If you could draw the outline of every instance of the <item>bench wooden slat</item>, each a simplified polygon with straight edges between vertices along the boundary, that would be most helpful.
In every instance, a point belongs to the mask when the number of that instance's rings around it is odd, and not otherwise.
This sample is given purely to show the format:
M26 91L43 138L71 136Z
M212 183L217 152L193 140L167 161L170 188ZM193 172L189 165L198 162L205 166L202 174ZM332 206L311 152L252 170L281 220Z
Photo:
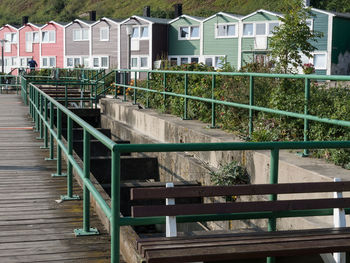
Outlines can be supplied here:
M350 191L350 181L343 181L341 182L327 182L305 183L277 184L272 185L270 184L245 185L229 186L223 186L181 187L181 189L175 188L151 188L145 189L139 188L135 189L131 189L131 200L154 199L176 198L183 197L202 197L225 196L255 195L278 194L306 193L329 192L335 192Z
M350 250L350 238L335 238L333 239L323 239L316 242L314 240L298 242L298 241L265 243L263 244L250 244L231 246L211 246L204 248L189 248L146 251L146 258L148 263L160 263L164 262L171 263L184 262L201 261L205 260L207 262L212 261L236 259L261 258L271 256L286 256L295 255L316 254L325 253L346 251Z
M350 207L350 198L338 198L336 199L333 198L329 199L315 199L293 200L262 201L252 202L217 203L195 204L163 205L139 206L132 206L132 217L166 216L189 215L202 214L222 214L246 212L257 212L270 211L274 212L281 211L314 209L339 208L345 208Z

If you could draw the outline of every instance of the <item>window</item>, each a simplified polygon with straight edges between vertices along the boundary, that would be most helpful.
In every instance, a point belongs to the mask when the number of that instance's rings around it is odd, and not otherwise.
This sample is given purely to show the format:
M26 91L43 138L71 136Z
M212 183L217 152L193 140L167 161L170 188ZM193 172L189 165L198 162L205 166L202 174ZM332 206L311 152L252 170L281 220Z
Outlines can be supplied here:
M4 44L4 52L11 52L11 33L6 33L4 36L4 37L6 41Z
M171 59L170 57L170 65L173 66L177 65L177 58L172 57Z
M104 68L108 68L108 57L101 57L101 67Z
M257 23L256 26L256 35L266 35L266 23Z
M84 67L89 67L89 58L87 57L83 57L82 59L82 63Z
M89 40L89 29L74 29L73 32L73 41L82 41Z
M143 68L147 68L148 66L148 57L141 57L141 63L140 67Z
M134 58L131 59L131 68L137 68L138 66L138 59L134 57Z
M52 31L43 31L42 34L42 42L45 43L55 43L55 31L51 30Z
M220 69L221 68L224 66L225 62L225 57L217 57L219 56L215 57L215 67Z
M246 36L253 36L253 24L251 23L247 24L244 24L243 27L243 35Z
M279 22L271 22L273 23L269 23L269 36L270 34L271 36L276 28L277 27L279 26Z
M15 62L17 62L16 57L12 57L11 60L11 64L12 66L16 66L17 63Z
M73 67L73 58L67 58L66 65L67 63L67 67Z
M327 58L326 53L317 53L319 54L314 54L314 57L313 57L315 69L326 69L327 67Z
M78 67L80 64L80 58L74 58L74 67Z
M39 32L33 32L33 43L39 43L40 39L39 38Z
M234 37L236 36L236 25L232 24L220 24L216 26L216 36L217 38Z
M109 28L107 27L103 27L105 28L100 28L100 41L108 41L109 39Z
M212 58L206 58L205 61L205 65L209 66L213 66L213 62Z
M130 37L135 38L139 38L139 27L133 27L132 36Z
M98 69L99 65L99 58L93 58L93 67L97 67Z
M307 25L312 32L313 29L313 19L307 19L306 22Z
M191 59L191 63L198 63L199 62L199 58L197 57L192 57Z
M148 38L148 26L144 27L141 27L141 38Z
M56 58L54 57L43 57L42 60L42 67L56 67Z
M179 39L198 39L200 36L199 26L189 26L187 27L180 27L179 30Z
M186 57L181 57L180 59L180 63L181 65L184 64L188 64L188 58Z

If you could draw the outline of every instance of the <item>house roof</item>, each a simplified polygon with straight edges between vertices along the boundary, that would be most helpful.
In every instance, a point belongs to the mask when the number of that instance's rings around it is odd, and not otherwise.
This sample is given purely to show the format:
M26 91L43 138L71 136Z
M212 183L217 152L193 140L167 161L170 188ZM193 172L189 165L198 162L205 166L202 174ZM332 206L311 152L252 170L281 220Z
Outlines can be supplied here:
M0 28L1 29L3 29L5 27L10 27L16 30L17 30L22 26L16 25L6 24Z
M274 12L262 9L260 9L256 11L241 18L243 20L248 18L258 13L266 13L274 16L283 17L283 14L282 13Z
M194 21L201 22L205 20L206 19L202 17L192 16L190 16L185 14L183 15L182 15L168 22L170 24L177 21L178 20L182 18L196 20Z
M220 15L222 16L226 16L239 20L244 16L240 15L231 13L221 12L219 12L203 20L203 22L205 22Z
M331 15L344 18L350 19L350 13L342 13L330 11L323 10L315 8L311 8L312 11L314 11L322 13L329 15Z
M96 21L91 21L78 19L74 19L74 20L66 25L66 27L67 27L73 24L74 23L82 23L90 27L92 24L96 23Z
M99 23L103 21L106 21L111 22L117 24L119 24L124 20L120 19L113 19L105 17L101 18L97 21L95 22L90 26L94 26Z
M168 19L158 18L150 17L138 16L134 15L122 21L121 24L123 24L131 20L132 19L138 19L142 20L146 22L158 24L168 24L170 20Z
M18 30L20 30L29 25L29 26L38 28L39 29L45 26L44 24L35 24L30 22L26 24L21 26Z

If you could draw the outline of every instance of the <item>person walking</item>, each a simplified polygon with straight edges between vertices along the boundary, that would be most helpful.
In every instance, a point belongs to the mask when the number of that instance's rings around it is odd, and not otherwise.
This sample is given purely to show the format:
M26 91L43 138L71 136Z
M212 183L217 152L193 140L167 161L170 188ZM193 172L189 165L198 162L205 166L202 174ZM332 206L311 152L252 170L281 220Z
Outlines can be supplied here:
M35 71L35 67L39 65L37 63L33 58L32 56L31 60L28 61L28 65L30 69L30 73L31 72Z

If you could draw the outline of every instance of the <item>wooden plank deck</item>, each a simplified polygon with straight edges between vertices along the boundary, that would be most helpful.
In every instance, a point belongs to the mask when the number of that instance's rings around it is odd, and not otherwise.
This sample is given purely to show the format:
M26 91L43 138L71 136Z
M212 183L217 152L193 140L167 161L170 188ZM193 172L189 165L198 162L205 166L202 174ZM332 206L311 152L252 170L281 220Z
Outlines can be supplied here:
M73 230L82 227L82 201L69 201L58 203L54 200L60 199L60 195L66 194L66 178L52 178L51 174L56 172L56 161L43 161L48 155L48 150L39 149L43 144L42 140L36 140L37 134L30 129L33 125L28 116L28 108L22 104L20 96L3 94L0 97L0 263L13 262L110 262L110 237L99 221L95 213L91 212L91 227L97 227L102 235L95 236L75 237ZM74 194L82 195L82 191L74 181Z

